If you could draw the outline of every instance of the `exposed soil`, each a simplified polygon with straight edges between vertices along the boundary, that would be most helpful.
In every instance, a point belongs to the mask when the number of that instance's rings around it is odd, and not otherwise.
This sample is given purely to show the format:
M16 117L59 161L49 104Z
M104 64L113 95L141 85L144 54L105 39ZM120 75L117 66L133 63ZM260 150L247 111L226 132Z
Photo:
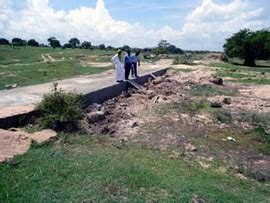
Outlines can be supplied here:
M0 162L3 162L14 157L14 156L23 154L27 152L31 145L32 141L34 141L40 144L52 138L57 136L57 133L51 130L45 130L31 134L23 131L19 129L3 130L0 129Z
M171 158L182 158L187 161L196 161L202 168L208 168L218 162L222 162L226 165L217 170L228 173L232 171L235 175L243 177L247 176L262 181L270 181L270 156L264 155L256 148L262 143L252 140L248 133L259 126L257 122L251 119L253 114L270 113L269 99L250 91L248 95L244 94L242 90L255 88L256 87L230 83L226 83L222 86L214 84L210 82L214 74L213 70L200 65L201 66L191 66L194 71L187 73L182 73L171 71L166 75L151 81L144 85L145 91L131 89L127 92L116 98L108 101L101 105L92 105L88 107L85 119L83 125L88 131L94 134L108 134L114 142L116 146L121 148L122 144L135 144L140 146L163 151L170 154ZM219 93L215 96L211 95L195 96L191 92L202 85L206 85L218 90L228 92L232 91L236 94L229 96L223 95ZM210 102L217 102L222 104L219 112L214 108L203 110L197 109L188 111L194 103L204 105L203 101ZM217 120L217 115L225 116L224 121ZM230 101L227 105L223 103L225 98ZM182 65L175 67L182 69Z

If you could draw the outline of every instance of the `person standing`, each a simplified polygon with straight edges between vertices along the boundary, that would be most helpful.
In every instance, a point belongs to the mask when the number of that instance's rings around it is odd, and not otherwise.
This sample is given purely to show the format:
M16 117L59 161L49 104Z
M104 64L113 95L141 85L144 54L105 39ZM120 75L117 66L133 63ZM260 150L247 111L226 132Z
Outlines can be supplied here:
M139 54L140 56L140 51L136 52L135 54L133 54L131 58L132 58L132 67L131 71L132 73L132 77L138 77L137 70L137 66L141 67L140 66L140 58Z
M112 61L115 66L116 74L116 81L119 82L119 83L124 81L125 79L125 72L124 65L121 60L122 51L120 50L118 50L117 54L112 57Z
M126 55L125 56L125 80L129 80L130 71L132 66L132 63L131 52L132 51L128 50Z

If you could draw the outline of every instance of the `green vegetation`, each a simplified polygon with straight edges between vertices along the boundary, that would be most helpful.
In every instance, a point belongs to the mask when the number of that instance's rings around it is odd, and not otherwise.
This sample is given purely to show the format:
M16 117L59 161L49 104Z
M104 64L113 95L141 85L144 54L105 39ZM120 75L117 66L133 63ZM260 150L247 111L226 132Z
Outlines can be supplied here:
M192 89L191 91L191 95L196 96L216 96L220 95L229 96L234 96L238 94L237 90L230 89L230 90L222 88L215 87L208 85L198 85L198 86Z
M190 60L188 58L185 54L181 54L183 55L178 55L174 56L173 61L173 65L184 64L190 64Z
M103 68L97 67L89 67L87 64L89 62L102 62L110 60L110 52L106 51L96 50L70 49L63 50L61 49L44 48L38 47L27 47L18 49L14 49L10 47L0 46L0 90L5 89L5 85L8 85L16 83L20 86L32 85L49 82L81 75L97 74L110 69L112 66L107 67ZM52 62L53 61L42 62L42 54L47 54L48 52L55 60L59 60ZM85 60L86 65L81 65Z
M25 155L16 157L13 161L4 164L0 164L0 201L5 202L20 202L24 201L31 202L112 202L144 202L148 201L155 202L189 202L195 195L210 202L217 202L221 201L228 202L267 202L269 199L269 185L262 184L249 180L242 180L229 173L223 173L212 170L202 170L196 165L188 164L181 160L175 160L168 158L168 155L157 151L153 151L145 149L124 146L120 149L113 147L107 139L102 140L94 138L89 135L62 135L62 143L47 144L43 146L32 147L30 151Z
M244 65L249 66L255 66L255 60L258 59L265 60L269 59L270 53L270 31L265 29L266 30L261 30L254 32L251 31L247 29L243 29L245 30L241 30L228 39L224 47L226 54L230 57L238 57L244 59Z
M266 155L270 155L270 135L266 130L264 127L259 127L255 129L251 132L248 134L251 136L253 140L258 142L260 143L259 148L259 149L262 153Z
M78 95L74 93L67 93L61 90L57 90L57 83L54 84L54 89L51 93L44 95L43 99L36 109L40 117L39 119L40 125L44 128L48 128L53 129L59 131L65 130L69 131L78 130L79 122L83 115L82 104L82 96Z
M252 67L242 66L225 63L213 63L215 64L210 64L211 67L219 68L217 71L217 76L222 77L229 77L233 79L232 81L242 83L264 84L270 84L270 68L268 67Z

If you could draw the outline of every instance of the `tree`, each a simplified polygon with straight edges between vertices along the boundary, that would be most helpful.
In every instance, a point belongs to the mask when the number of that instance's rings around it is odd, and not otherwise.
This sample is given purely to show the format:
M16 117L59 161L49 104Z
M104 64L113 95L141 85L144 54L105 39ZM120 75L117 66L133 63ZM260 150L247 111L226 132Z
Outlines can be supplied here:
M10 44L8 40L4 38L0 38L0 45L9 45Z
M77 47L81 44L80 43L79 39L75 38L71 38L69 41L70 46L73 48L79 48Z
M226 40L226 44L224 46L225 53L230 57L238 57L244 59L244 65L249 66L255 66L255 60L258 59L263 59L261 60L267 59L270 55L270 31L266 30L261 30L254 32L253 32L248 29L243 29L245 30L241 30L237 33L236 33L231 37Z
M39 43L34 39L30 39L27 44L28 44L28 46L38 47L39 45Z
M154 50L154 51L157 55L162 54L182 54L185 52L182 49L178 48L174 45L173 45L166 41L168 40L161 40L158 44L158 45Z
M157 47L154 52L158 55L161 54L165 54L166 52L166 50L170 45L171 44L166 41L168 40L162 40L164 39L160 40L160 42L159 42Z
M81 48L84 49L91 49L92 47L92 46L91 42L84 41L81 45Z
M106 49L106 46L104 44L100 44L99 47L99 49L104 50Z
M108 50L112 50L115 49L111 46L108 46L107 48Z
M13 38L12 41L12 45L17 46L25 46L27 44L26 41L19 38Z
M169 46L165 48L165 52L169 54L183 54L184 52L182 49L178 48L174 45L169 45Z
M120 49L126 52L132 49L131 48L131 47L127 45L125 45Z
M58 40L54 37L52 37L48 38L47 42L48 41L50 46L54 48L54 49L58 47L61 47L60 41Z
M68 43L64 44L63 47L64 49L68 48L72 48L72 46Z

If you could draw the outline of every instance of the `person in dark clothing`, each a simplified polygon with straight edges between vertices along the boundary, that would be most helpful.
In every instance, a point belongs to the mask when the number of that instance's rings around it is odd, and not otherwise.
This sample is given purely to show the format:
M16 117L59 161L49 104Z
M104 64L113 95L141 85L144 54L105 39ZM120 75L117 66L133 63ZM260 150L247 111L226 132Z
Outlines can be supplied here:
M134 77L138 77L137 70L137 66L141 67L140 66L140 56L139 58L140 52L138 52L140 51L136 52L136 54L133 54L131 58L132 58L132 70L131 68L132 76Z
M132 62L131 53L130 49L125 56L125 61L124 59L125 65L125 79L128 80L129 78L130 73L132 66Z

